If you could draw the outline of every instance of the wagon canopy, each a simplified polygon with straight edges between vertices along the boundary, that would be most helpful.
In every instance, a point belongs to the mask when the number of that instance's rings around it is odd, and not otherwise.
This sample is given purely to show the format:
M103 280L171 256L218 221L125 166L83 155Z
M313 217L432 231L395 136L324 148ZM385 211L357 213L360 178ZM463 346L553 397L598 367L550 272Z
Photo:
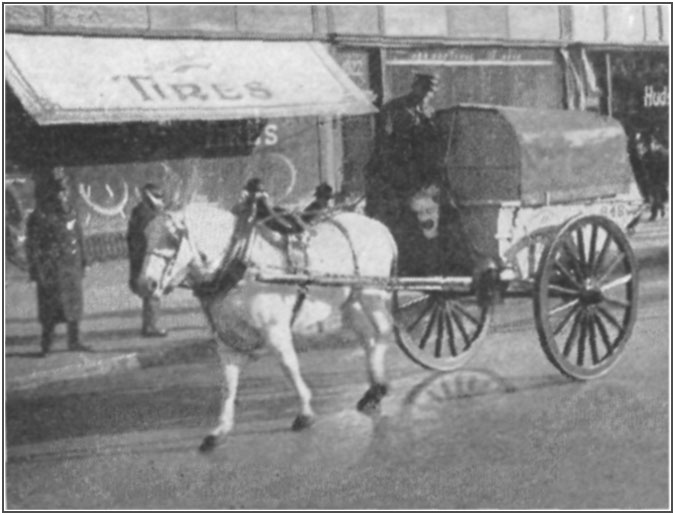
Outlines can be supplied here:
M593 113L576 111L548 110L487 105L459 105L438 113L440 123L448 130L448 147L446 157L446 172L452 188L460 201L498 202L519 201L524 205L539 205L547 203L560 203L626 193L634 179L628 159L626 135L619 121Z

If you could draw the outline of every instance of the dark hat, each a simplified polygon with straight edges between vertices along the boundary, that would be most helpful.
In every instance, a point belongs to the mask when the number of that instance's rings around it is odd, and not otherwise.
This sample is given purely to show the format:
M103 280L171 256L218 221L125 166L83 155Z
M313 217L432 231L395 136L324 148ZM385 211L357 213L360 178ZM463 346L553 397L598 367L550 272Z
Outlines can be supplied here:
M430 91L436 91L439 84L439 80L437 74L427 73L416 73L414 77L413 84L419 84L427 90Z
M320 198L329 199L333 197L333 188L328 184L324 182L319 185L315 190L315 197Z
M252 178L245 184L244 190L252 194L262 192L264 191L261 178Z

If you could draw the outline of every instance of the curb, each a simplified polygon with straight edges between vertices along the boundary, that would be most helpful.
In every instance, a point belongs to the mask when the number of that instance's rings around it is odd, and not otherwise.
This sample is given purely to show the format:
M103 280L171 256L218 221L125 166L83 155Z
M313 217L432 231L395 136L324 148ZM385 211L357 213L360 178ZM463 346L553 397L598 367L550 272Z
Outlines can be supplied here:
M46 371L36 372L26 376L8 379L5 385L6 393L22 391L62 381L81 379L134 370L203 362L218 358L214 340L210 339L180 340L170 343L164 348L148 351L123 354L118 356L96 359L88 359L83 363L73 364ZM357 344L354 334L347 330L314 335L298 335L296 339L296 351L300 353L316 350L324 350L353 347ZM668 247L659 246L636 249L635 252L639 270L651 269L668 271L670 266L670 251Z

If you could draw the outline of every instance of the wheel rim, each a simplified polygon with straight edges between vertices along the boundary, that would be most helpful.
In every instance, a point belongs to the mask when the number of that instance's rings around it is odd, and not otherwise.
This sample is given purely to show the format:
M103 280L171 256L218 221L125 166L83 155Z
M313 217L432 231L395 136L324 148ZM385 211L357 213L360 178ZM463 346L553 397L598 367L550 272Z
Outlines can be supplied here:
M427 368L444 371L456 369L468 361L475 353L489 326L490 308L479 306L474 296L460 295L445 292L423 293L407 293L394 295L394 311L397 322L395 329L396 341L405 353L417 363Z
M626 237L619 227L608 219L597 216L589 216L574 221L566 225L552 242L544 254L537 280L535 299L535 316L542 346L549 360L564 373L577 379L587 379L604 374L616 363L630 337L637 313L637 269L634 255Z

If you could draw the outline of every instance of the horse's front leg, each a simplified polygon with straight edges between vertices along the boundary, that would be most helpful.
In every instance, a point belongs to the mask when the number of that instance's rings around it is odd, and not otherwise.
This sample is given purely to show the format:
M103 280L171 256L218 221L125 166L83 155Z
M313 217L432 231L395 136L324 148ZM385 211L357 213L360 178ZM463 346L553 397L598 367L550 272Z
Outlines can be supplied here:
M219 419L219 423L203 441L199 449L202 452L209 452L232 431L234 425L235 407L236 398L241 370L248 360L248 356L240 353L229 347L216 336L217 348L224 376L222 396L224 400L222 405Z
M345 306L343 314L345 323L349 324L359 336L366 353L366 368L370 386L361 399L357 402L357 410L366 413L372 412L378 408L382 399L388 392L385 370L385 355L389 342L393 336L393 321L382 296L378 294L373 296L363 293L357 301L352 302Z
M311 406L311 402L312 394L301 375L299 363L296 351L294 347L290 324L285 324L279 323L266 328L265 332L266 342L275 352L279 360L285 376L289 379L300 401L300 412L295 419L292 425L293 430L298 431L311 426L314 421L315 415Z

